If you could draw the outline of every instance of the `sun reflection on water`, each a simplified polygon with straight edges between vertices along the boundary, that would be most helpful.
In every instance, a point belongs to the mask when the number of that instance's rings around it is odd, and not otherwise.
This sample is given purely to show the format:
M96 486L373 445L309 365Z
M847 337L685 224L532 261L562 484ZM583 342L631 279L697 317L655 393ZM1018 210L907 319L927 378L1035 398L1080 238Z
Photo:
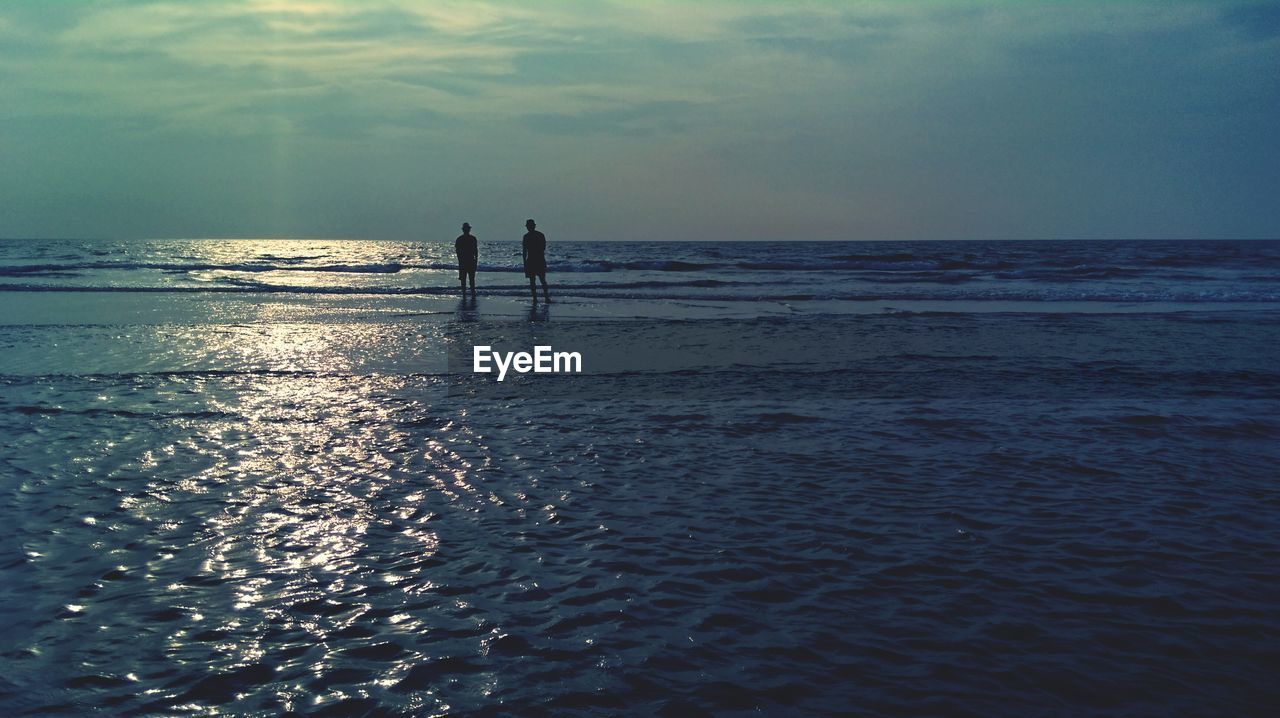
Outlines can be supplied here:
M211 665L249 666L268 659L270 635L296 632L317 645L361 623L374 604L358 598L389 589L410 595L435 585L415 573L377 565L374 556L410 556L415 563L433 556L441 545L437 533L426 524L434 514L421 509L436 491L475 493L465 477L469 464L437 442L413 448L377 383L352 380L350 347L361 345L360 328L301 321L298 308L281 302L260 305L260 321L220 334L207 335L188 351L218 357L237 372L214 380L193 382L206 408L223 420L192 423L190 435L140 458L150 467L162 469L167 461L198 456L199 469L185 475L153 480L145 494L126 497L120 506L160 532L193 535L186 543L204 554L192 573L174 580L163 555L148 563L148 575L170 582L172 605L200 606L184 625L175 625L166 642L166 652L181 662L211 661ZM430 466L436 453L445 455L454 468L426 477L426 484L408 484L402 464L405 450L417 452L416 466ZM412 613L400 612L382 619L384 630L420 631ZM237 625L193 627L214 616L239 616ZM202 632L221 639L202 642L191 637ZM337 690L325 694L324 702L341 697Z
M526 493L491 478L502 469L467 411L440 404L448 388L431 374L370 373L365 357L436 340L424 327L348 321L290 301L271 298L246 304L254 314L235 324L165 326L156 336L157 371L141 373L123 390L150 426L93 444L94 455L70 464L112 487L136 481L105 504L87 503L75 519L81 547L97 547L113 559L83 599L69 597L58 605L70 622L83 616L104 631L138 633L138 652L192 680L143 673L137 693L160 706L212 715L252 694L254 685L269 684L280 705L333 705L387 691L422 714L439 712L445 703L437 688L411 672L419 665L463 654L475 656L492 631L507 632L506 620L492 615L493 598L462 588L472 582L505 595L504 582L531 587L540 557L532 556L524 528ZM116 621L97 607L103 596L139 604ZM95 387L94 402L120 405L121 397ZM510 567L492 559L519 543ZM474 553L491 542L500 547L496 553ZM498 678L482 678L490 691Z

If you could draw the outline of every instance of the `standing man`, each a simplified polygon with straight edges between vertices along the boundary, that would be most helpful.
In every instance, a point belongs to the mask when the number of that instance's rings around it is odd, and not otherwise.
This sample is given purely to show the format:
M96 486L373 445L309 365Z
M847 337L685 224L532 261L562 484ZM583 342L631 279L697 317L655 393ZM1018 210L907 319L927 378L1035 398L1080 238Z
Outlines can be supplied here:
M460 283L464 294L466 290L468 277L470 278L471 292L474 296L476 291L475 286L475 279L478 263L478 242L476 237L470 234L471 226L464 222L462 226L462 234L455 240L455 247L457 255Z
M532 219L527 219L526 224L527 231L523 238L522 247L525 275L529 280L533 301L537 303L535 277L541 280L545 300L549 303L549 296L546 278L546 261L545 257L546 239L543 233L536 230L536 222Z

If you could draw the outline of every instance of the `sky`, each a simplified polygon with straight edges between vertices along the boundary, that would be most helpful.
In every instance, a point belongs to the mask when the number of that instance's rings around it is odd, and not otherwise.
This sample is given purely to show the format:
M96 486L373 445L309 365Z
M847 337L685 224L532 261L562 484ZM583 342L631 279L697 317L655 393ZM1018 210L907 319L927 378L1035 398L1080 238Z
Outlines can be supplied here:
M254 0L94 1L4 0L0 2L0 237L272 237L450 239L467 220L482 239L518 239L529 216L554 240L601 240L1127 238L1280 238L1280 2L1182 0L768 2L647 0L562 2Z

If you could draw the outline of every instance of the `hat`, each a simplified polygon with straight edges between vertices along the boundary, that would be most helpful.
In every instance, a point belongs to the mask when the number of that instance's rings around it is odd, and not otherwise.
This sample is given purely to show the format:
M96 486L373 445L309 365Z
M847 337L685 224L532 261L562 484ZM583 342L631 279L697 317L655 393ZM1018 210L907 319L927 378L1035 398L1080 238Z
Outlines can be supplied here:
M471 225L469 223L465 222L462 224L462 228L465 232L465 230L469 230L471 229Z
M526 227L533 227L537 225L533 219L528 219L526 222Z

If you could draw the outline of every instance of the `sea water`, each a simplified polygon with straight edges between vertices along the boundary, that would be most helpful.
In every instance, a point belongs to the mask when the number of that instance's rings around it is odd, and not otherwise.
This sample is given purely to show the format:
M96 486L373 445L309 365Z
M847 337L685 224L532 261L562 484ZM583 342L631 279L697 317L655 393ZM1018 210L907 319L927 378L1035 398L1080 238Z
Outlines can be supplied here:
M460 297L449 247L442 243L280 240L0 241L0 713L166 715L834 715L1266 715L1277 703L1280 586L1280 242L556 243L548 251L552 304L532 306L515 244L481 242L478 298ZM582 375L470 376L474 345L582 352Z

